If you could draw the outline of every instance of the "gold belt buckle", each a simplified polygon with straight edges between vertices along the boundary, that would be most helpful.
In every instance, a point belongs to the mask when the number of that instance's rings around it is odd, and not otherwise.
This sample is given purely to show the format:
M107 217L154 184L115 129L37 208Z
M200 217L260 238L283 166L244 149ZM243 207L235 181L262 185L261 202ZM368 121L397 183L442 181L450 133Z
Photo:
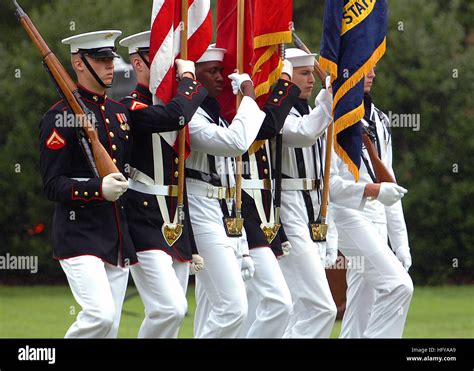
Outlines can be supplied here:
M173 197L177 197L178 195L178 187L175 185L172 185L168 186L168 196Z
M263 188L264 190L268 190L271 191L273 188L272 180L270 179L263 179Z
M303 186L304 190L312 190L313 188L313 182L312 184L313 179L305 178L303 180Z
M224 187L218 187L218 199L221 200L226 198L226 188Z

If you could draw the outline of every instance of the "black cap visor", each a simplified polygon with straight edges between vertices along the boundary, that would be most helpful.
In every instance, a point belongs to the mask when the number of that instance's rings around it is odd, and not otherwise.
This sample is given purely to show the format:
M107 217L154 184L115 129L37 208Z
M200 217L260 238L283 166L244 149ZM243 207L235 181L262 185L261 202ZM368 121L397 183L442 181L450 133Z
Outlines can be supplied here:
M84 53L91 58L95 59L112 58L119 58L119 56L116 52L116 48L108 47L104 47L106 48L83 49L79 50Z

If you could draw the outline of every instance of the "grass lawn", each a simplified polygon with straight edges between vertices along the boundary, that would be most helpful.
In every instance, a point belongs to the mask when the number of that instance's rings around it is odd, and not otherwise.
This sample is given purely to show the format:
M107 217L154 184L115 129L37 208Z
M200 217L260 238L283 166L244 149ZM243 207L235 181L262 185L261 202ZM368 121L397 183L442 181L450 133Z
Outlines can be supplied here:
M63 337L67 329L73 322L80 308L74 300L67 286L30 286L24 287L0 286L0 338L59 338ZM442 287L416 287L414 296L405 329L404 338L474 338L474 286L444 286ZM126 300L123 309L122 321L119 334L120 338L135 338L143 317L143 307L139 296L135 295ZM194 289L191 285L188 291L188 300L189 306L188 313L181 328L180 337L187 338L192 337L193 312L195 308ZM337 321L331 337L337 337L340 330L340 321ZM131 288L128 293L134 293Z

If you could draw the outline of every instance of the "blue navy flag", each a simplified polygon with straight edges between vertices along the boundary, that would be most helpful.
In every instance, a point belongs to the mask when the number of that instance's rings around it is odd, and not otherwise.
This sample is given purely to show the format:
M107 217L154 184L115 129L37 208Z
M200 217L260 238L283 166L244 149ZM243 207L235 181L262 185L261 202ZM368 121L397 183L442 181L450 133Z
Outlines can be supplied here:
M386 45L387 15L387 0L325 0L323 35L319 61L320 67L330 73L334 100L333 106L334 122L334 134L336 138L334 145L335 151L348 166L356 181L358 181L362 147L362 129L360 121L364 115L363 97L364 93L364 77L376 64L385 53Z

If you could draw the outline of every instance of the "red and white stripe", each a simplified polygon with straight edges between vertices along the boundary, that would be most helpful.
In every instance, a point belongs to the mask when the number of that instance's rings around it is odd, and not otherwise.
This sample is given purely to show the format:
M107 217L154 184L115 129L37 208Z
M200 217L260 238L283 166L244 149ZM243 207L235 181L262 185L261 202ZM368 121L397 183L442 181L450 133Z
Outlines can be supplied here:
M201 57L208 47L211 41L212 35L212 15L210 5L210 0L189 0L188 36L188 59L196 62Z
M154 0L153 3L151 23L150 48L149 57L151 61L150 76L150 91L165 104L173 97L174 93L173 89L175 77L174 68L174 61L179 51L179 41L180 33L179 29L180 13L176 7L180 5L180 1L172 0Z
M151 25L150 48L151 71L150 76L150 91L158 98L165 103L169 102L175 94L176 90L176 84L174 62L180 51L180 42L181 0L154 0L152 11ZM188 20L188 59L195 61L199 59L207 48L211 40L212 34L212 15L210 9L210 0L188 0L189 5Z

